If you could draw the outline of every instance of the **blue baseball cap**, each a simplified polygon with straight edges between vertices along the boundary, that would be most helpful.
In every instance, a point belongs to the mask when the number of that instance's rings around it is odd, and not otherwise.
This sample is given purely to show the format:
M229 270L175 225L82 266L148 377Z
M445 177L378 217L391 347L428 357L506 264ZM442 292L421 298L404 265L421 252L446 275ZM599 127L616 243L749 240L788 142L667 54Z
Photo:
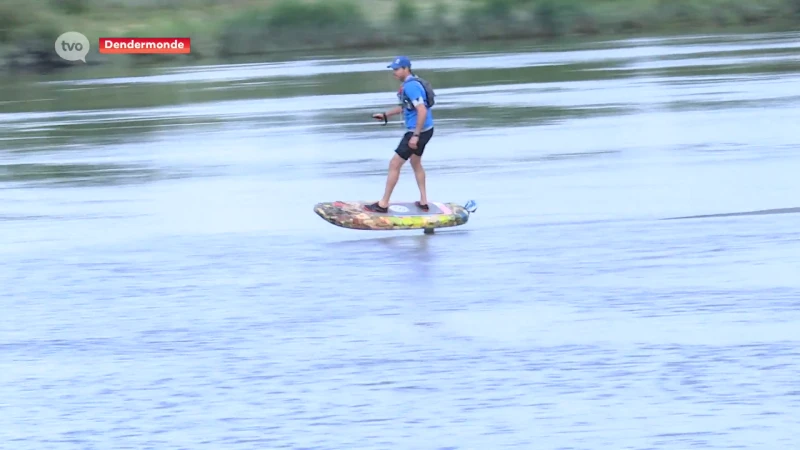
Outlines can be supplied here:
M391 64L387 66L388 68L395 69L405 67L411 67L411 63L408 57L404 56L397 56Z

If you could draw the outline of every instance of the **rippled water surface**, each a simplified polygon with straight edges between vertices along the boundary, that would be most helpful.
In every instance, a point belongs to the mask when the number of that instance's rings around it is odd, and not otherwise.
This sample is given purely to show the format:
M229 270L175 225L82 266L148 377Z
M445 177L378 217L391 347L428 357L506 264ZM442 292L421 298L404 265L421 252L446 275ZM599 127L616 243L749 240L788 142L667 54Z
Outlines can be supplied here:
M480 204L467 225L435 233L355 231L334 227L313 214L312 205L323 200L375 200L382 194L388 162L403 130L397 121L383 127L369 116L392 106L396 85L385 67L393 55L375 54L281 62L154 68L88 68L45 77L5 79L0 85L0 284L5 314L0 315L0 442L9 449L263 449L267 448L408 449L788 449L800 447L800 148L797 137L800 40L791 34L602 42L558 48L520 46L412 55L417 70L437 87L436 133L424 156L430 200ZM405 167L393 199L414 201L418 193L410 168Z

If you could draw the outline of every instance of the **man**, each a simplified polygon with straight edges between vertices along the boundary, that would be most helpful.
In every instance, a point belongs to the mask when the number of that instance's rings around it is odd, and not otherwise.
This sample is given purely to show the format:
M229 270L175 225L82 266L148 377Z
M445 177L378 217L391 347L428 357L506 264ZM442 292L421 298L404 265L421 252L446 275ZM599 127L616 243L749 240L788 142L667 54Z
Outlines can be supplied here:
M374 118L380 120L386 120L393 115L403 113L406 130L390 162L384 196L381 200L365 207L369 211L387 213L391 195L398 181L401 169L405 161L410 160L420 192L420 200L415 203L422 210L427 211L428 207L425 182L425 172L421 163L421 158L425 148L432 136L434 131L433 117L426 104L428 99L426 91L421 82L417 80L411 71L411 62L406 56L399 56L387 67L393 69L394 77L403 82L397 94L400 105L387 112L374 114Z

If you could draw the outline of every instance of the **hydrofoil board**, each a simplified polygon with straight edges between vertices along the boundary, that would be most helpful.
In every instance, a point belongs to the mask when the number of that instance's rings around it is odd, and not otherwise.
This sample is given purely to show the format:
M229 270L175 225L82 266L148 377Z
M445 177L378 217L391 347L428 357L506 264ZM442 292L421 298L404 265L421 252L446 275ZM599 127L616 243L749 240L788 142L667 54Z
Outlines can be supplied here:
M477 210L477 204L471 200L464 205L452 203L430 202L426 211L419 207L413 202L406 202L390 203L387 213L372 212L364 208L374 202L356 201L347 201L324 202L316 204L314 208L315 213L328 222L343 228L366 230L398 230L423 229L427 232L437 228L453 227L462 225L468 222L470 214Z

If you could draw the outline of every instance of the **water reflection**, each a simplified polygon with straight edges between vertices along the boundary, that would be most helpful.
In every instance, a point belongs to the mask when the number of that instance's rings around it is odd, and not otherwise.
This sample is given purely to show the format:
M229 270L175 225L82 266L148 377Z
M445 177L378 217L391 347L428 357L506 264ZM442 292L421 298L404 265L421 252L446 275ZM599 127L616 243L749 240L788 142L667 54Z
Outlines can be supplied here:
M53 164L43 163L21 164L6 164L0 166L0 183L24 183L30 186L35 185L43 185L51 187L55 185L72 186L113 185L136 183L149 183L161 179L178 176L178 174L168 174L157 169L140 165L124 164L76 163Z

